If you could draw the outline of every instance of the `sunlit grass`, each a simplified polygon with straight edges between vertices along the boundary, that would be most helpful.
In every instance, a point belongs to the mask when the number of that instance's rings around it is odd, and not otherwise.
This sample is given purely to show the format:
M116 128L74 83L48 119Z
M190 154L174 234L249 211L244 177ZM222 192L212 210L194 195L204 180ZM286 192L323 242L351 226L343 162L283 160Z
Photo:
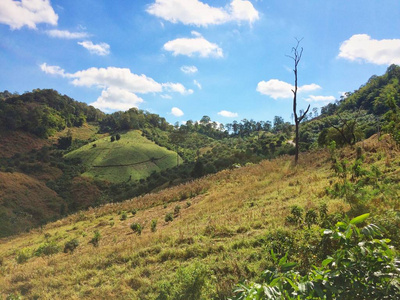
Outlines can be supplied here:
M230 295L234 284L245 278L255 278L268 265L265 241L266 235L281 231L293 231L285 223L285 218L294 204L306 209L317 208L323 203L327 203L329 213L349 210L349 204L342 200L328 196L325 191L334 181L327 151L322 150L301 155L299 166L293 166L291 157L284 157L232 170L228 170L179 186L120 203L107 205L75 214L34 231L1 241L0 254L2 261L0 268L0 295L20 294L28 298L55 299L127 299L154 299L158 295L161 282L173 281L179 268L189 266L199 262L212 270L212 286L216 295L221 299ZM397 158L398 150L389 143L370 140L361 145L364 149L366 160L373 161L389 177L397 176L399 163ZM16 254L22 249L33 252L46 241L55 241L60 247L73 238L79 239L79 245L73 253L59 253L49 256L40 257L32 256L23 264L16 263ZM133 232L130 226L133 221L144 226L141 235ZM89 243L97 229L101 237L98 248ZM394 200L379 203L380 210L391 208ZM345 149L342 153L343 157L352 158L355 149ZM158 220L155 232L151 230L151 220ZM167 213L173 214L173 222L164 221ZM173 213L177 204L181 207L178 214ZM133 208L137 210L136 214L132 213ZM125 213L127 219L121 217Z

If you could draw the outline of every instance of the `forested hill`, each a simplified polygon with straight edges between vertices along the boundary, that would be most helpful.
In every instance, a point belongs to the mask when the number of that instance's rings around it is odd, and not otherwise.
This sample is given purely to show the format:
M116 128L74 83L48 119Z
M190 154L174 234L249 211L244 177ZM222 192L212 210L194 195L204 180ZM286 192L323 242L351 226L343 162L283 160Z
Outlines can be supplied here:
M303 150L328 145L331 141L335 141L337 145L353 144L378 132L386 132L393 133L397 130L398 114L400 103L400 67L396 65L391 65L383 75L379 76L373 75L368 82L353 92L347 92L341 99L322 107L320 117L310 116L301 128L300 138Z
M7 91L2 92L0 96L0 125L0 129L4 131L22 130L36 135L42 138L46 138L67 127L77 126L81 126L86 122L101 120L106 114L97 109L84 103L78 102L67 96L59 94L57 91L50 89L37 89L33 91L25 93L21 95L12 94Z

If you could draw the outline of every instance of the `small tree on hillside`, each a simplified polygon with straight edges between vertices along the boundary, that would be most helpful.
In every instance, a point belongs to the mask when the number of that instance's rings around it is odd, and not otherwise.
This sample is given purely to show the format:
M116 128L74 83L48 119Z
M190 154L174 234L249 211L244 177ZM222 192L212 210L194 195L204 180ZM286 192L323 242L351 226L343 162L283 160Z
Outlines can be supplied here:
M297 43L297 45L296 46L292 48L292 56L286 55L290 58L293 59L294 63L294 68L295 82L294 89L292 89L293 95L294 95L293 100L293 110L295 125L295 164L299 163L298 162L299 146L299 125L301 122L306 116L310 108L310 104L304 112L302 110L298 116L297 111L297 99L298 83L297 85L298 79L298 70L297 68L302 56L303 50L303 48L299 49L299 45L301 41L301 40L296 39Z

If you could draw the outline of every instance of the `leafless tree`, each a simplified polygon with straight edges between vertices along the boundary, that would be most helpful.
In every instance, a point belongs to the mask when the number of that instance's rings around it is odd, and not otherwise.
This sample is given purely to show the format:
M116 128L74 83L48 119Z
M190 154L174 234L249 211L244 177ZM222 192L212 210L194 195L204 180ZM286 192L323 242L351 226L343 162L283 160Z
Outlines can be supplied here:
M286 55L290 58L294 60L294 68L295 82L294 89L292 89L293 95L293 112L295 124L295 164L297 165L298 161L299 151L299 126L301 122L307 114L310 108L310 104L304 112L297 113L297 102L298 80L298 65L301 59L303 51L302 46L299 50L299 46L302 39L296 39L297 43L296 46L292 48L292 55Z

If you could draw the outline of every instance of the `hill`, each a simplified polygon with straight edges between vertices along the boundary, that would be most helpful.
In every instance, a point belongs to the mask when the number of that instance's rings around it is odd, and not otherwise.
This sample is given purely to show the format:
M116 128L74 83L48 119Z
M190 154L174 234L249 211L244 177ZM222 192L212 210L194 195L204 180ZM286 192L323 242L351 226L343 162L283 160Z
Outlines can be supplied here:
M274 262L270 254L272 249L281 259L287 251L289 260L297 262L302 271L311 269L311 265L320 265L322 261L336 246L324 243L320 234L321 228L332 226L346 214L353 216L366 211L373 212L374 222L386 227L393 244L398 247L400 242L397 232L400 226L398 192L399 149L387 136L379 141L375 136L353 148L322 150L301 154L299 166L293 167L291 158L286 156L233 170L227 170L175 187L117 204L110 204L75 214L26 234L2 240L0 245L1 261L0 289L3 297L21 295L27 298L76 298L95 299L104 298L127 299L224 299L232 295L234 285L245 278L257 280L264 269L273 266ZM332 157L336 157L336 163L349 165L345 176L332 170ZM304 214L315 213L315 219L303 219ZM341 195L344 179L347 191ZM353 173L353 163L361 173Z
M177 162L177 154L174 152L161 147L143 137L139 131L131 131L119 134L117 140L111 142L110 137L103 138L83 146L78 149L68 153L65 157L69 159L79 158L88 170L81 175L100 180L115 182L133 181L148 177L152 173L167 169L176 166Z

